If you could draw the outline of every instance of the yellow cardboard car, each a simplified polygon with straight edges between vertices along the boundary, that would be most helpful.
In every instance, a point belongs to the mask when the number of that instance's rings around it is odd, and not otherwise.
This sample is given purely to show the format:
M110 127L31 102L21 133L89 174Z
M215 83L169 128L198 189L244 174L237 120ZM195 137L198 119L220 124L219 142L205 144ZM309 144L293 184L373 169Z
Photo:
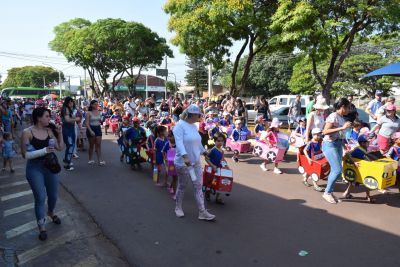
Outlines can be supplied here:
M384 157L378 152L371 152L366 154L366 159L363 160L355 158L351 158L354 162L358 162L359 166L354 165L352 161L348 159L343 159L343 176L347 181L352 182L356 182L360 184L364 184L368 188L372 190L379 189L384 189L391 186L395 185L398 165L398 162L389 158Z

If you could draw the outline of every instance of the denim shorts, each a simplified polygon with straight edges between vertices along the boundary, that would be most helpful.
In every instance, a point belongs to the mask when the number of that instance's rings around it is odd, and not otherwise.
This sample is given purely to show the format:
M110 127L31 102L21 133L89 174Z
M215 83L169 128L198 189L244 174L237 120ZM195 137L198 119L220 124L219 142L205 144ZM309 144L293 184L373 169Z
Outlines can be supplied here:
M99 126L93 126L91 125L90 127L94 133L95 135L95 137L99 137L102 136L102 132L100 124ZM90 134L89 129L87 129L86 134L88 138L94 137Z

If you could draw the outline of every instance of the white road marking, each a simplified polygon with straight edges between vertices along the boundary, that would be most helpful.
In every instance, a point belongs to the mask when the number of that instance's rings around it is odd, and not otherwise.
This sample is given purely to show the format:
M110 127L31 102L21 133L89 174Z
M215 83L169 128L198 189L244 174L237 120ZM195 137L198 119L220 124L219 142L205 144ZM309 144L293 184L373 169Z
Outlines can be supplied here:
M26 181L19 181L17 182L11 183L3 185L0 185L0 189L2 189L12 187L21 185L28 184L28 182Z
M5 201L16 198L32 194L32 191L30 190L26 191L24 191L8 195L1 197L1 201Z
M14 208L7 210L4 211L3 216L4 217L5 217L22 212L28 210L33 209L34 207L34 203L30 203L30 204L25 205Z
M37 228L37 222L38 221L34 220L20 226L14 228L5 232L5 235L7 239L9 239L15 237L31 230ZM67 215L68 214L64 211L61 211L56 214L60 219L66 217ZM52 219L47 219L46 217L46 224L53 222L50 220Z
M93 255L90 256L84 259L78 263L73 266L74 267L93 267L98 266L99 262L98 264L97 258Z
M20 178L24 178L26 177L25 172L23 173L14 173L13 175L9 174L5 175L0 175L0 179L15 178L15 179Z
M32 249L28 250L21 254L17 255L18 262L18 266L26 263L42 255L46 254L52 250L57 248L57 247L62 245L69 241L70 241L74 239L76 235L75 231L71 231L53 240L51 239Z

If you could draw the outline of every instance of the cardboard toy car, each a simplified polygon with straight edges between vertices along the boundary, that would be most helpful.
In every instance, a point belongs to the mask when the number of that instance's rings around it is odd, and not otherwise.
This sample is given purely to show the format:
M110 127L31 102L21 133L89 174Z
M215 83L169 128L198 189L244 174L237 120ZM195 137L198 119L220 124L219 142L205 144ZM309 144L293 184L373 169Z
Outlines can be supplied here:
M116 134L118 130L119 122L118 118L111 118L113 119L109 119L109 125L113 134Z
M211 191L212 194L219 193L223 193L227 195L231 193L233 185L233 171L227 168L227 164L224 160L222 163L222 168L217 168L217 172L214 172L211 166L206 165L204 169L203 176L203 191Z
M250 142L246 141L234 141L230 138L229 137L226 141L226 149L229 150L240 153L246 153L251 151L251 146Z
M229 125L231 126L221 126L221 131L227 134L227 136L230 136L232 133L233 129L233 125Z
M306 156L305 155L305 147L307 146L303 145L305 146L300 147L297 155L298 169L301 174L307 173L306 174L308 175L316 182L321 179L326 179L329 175L330 171L330 167L329 163L323 153L320 153L316 155L312 155L311 159L313 160L311 165L310 165Z
M358 142L354 140L348 139L346 142L345 147L347 151L351 151L352 150L358 146L359 146ZM375 152L380 151L379 146L373 142L372 141L368 147L368 152Z
M169 149L167 152L166 158L167 158L166 162L167 168L167 175L172 177L177 176L176 169L175 170L174 160L176 152L175 149Z
M300 136L297 135L295 131L292 131L291 135L290 136L289 141L290 145L295 146L293 147L299 148L305 145L304 137Z
M379 189L384 189L391 186L395 185L398 165L397 161L384 157L378 152L370 152L366 154L366 159L364 160L353 158L353 161L359 163L359 166L354 165L352 161L348 159L343 161L343 176L347 181L352 182L356 182L360 184L364 184L368 188L372 190Z
M262 158L268 161L272 162L277 163L282 161L287 149L286 147L280 146L271 146L267 143L263 141L259 140L256 140L255 143L253 153L254 155Z

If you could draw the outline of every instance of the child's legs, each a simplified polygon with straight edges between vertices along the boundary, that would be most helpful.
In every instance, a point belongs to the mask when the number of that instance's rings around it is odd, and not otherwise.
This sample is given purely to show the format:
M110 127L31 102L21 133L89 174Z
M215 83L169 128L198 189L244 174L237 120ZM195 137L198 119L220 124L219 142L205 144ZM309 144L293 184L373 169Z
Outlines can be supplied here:
M349 182L347 187L344 193L342 194L345 196L351 193L352 189L352 184L353 183Z

